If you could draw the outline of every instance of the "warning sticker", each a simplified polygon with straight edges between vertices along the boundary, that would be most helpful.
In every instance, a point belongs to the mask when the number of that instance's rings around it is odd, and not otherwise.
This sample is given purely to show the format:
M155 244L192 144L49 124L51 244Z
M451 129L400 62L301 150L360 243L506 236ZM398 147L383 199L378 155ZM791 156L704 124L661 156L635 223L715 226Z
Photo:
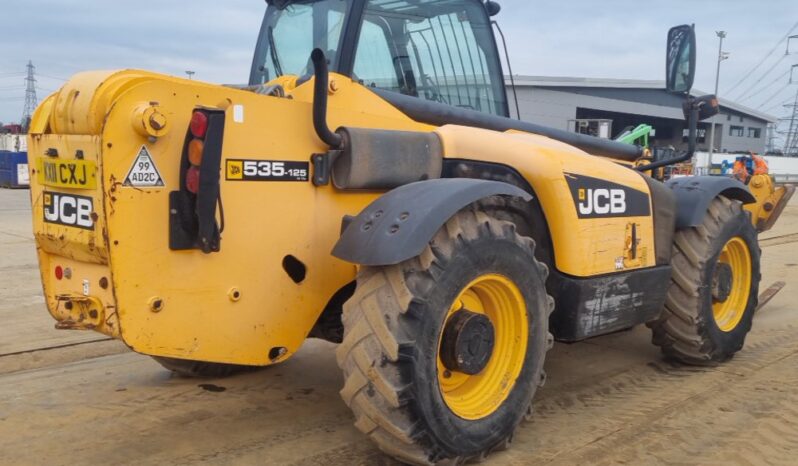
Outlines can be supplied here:
M146 146L142 146L131 167L123 183L123 186L142 187L164 187L164 182Z

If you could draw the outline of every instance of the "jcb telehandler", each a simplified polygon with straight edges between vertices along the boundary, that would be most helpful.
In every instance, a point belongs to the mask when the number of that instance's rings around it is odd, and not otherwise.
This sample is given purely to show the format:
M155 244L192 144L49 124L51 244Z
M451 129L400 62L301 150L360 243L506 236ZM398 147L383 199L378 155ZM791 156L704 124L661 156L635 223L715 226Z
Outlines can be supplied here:
M500 10L496 2L475 0L269 0L256 48L248 89L231 88L140 71L79 73L41 104L32 120L30 142L34 229L47 305L59 328L91 329L110 335L180 373L215 376L287 360L309 336L339 342L336 356L345 378L340 394L354 413L356 426L388 454L409 463L461 462L507 447L519 422L530 414L534 392L544 381L544 356L555 340L576 341L646 323L666 356L688 363L711 364L726 360L742 348L757 302L760 252L754 228L742 205L754 201L746 186L730 178L696 177L661 184L644 172L691 157L698 121L718 111L714 97L689 97L695 66L695 37L691 25L672 28L667 39L667 89L684 96L690 149L677 159L637 167L640 147L556 130L508 118L508 101L490 17Z

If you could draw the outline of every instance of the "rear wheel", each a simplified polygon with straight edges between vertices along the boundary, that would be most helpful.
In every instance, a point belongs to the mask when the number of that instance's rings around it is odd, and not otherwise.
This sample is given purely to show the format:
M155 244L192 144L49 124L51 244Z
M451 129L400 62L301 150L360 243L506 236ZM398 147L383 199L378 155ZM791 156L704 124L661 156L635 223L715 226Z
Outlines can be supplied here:
M543 364L545 353L553 341L548 331L548 316L554 305L545 290L546 267L534 259L534 240L518 235L512 223L496 219L477 208L468 208L448 220L420 256L394 266L361 268L355 294L344 306L344 340L337 350L337 358L346 380L340 395L355 414L357 427L375 441L383 451L403 461L418 464L479 458L507 446L518 423L531 411L532 396L544 379Z
M727 360L743 347L746 335L750 331L756 306L760 276L759 263L760 251L755 230L741 203L721 196L712 201L701 225L676 232L672 258L673 271L665 308L660 319L653 324L653 342L661 347L665 355L686 363L699 364L715 363Z
M198 361L166 357L154 356L152 358L165 368L183 377L225 377L244 372L256 370L259 366L252 366L210 362Z

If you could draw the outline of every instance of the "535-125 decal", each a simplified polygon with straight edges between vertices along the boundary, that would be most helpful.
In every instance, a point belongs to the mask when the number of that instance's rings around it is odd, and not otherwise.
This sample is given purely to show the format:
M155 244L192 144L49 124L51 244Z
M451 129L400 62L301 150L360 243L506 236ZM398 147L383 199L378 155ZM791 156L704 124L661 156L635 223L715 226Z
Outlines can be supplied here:
M228 159L226 162L225 179L229 181L309 181L309 162L260 160Z

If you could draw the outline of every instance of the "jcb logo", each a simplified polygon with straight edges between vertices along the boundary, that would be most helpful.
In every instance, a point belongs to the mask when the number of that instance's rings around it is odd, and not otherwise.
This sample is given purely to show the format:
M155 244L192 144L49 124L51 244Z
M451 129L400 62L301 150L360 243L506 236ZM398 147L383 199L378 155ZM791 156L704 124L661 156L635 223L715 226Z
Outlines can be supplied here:
M94 222L92 218L93 208L92 198L88 197L63 194L64 193L43 192L43 214L45 222L81 228L90 230L94 228Z
M581 215L587 215L596 214L600 215L611 214L624 214L626 211L626 195L623 189L607 189L601 188L597 189L583 188L579 188L579 200L578 207Z
M565 173L565 178L572 196L578 218L601 218L650 216L650 198L648 193L643 191L606 180L577 174Z

